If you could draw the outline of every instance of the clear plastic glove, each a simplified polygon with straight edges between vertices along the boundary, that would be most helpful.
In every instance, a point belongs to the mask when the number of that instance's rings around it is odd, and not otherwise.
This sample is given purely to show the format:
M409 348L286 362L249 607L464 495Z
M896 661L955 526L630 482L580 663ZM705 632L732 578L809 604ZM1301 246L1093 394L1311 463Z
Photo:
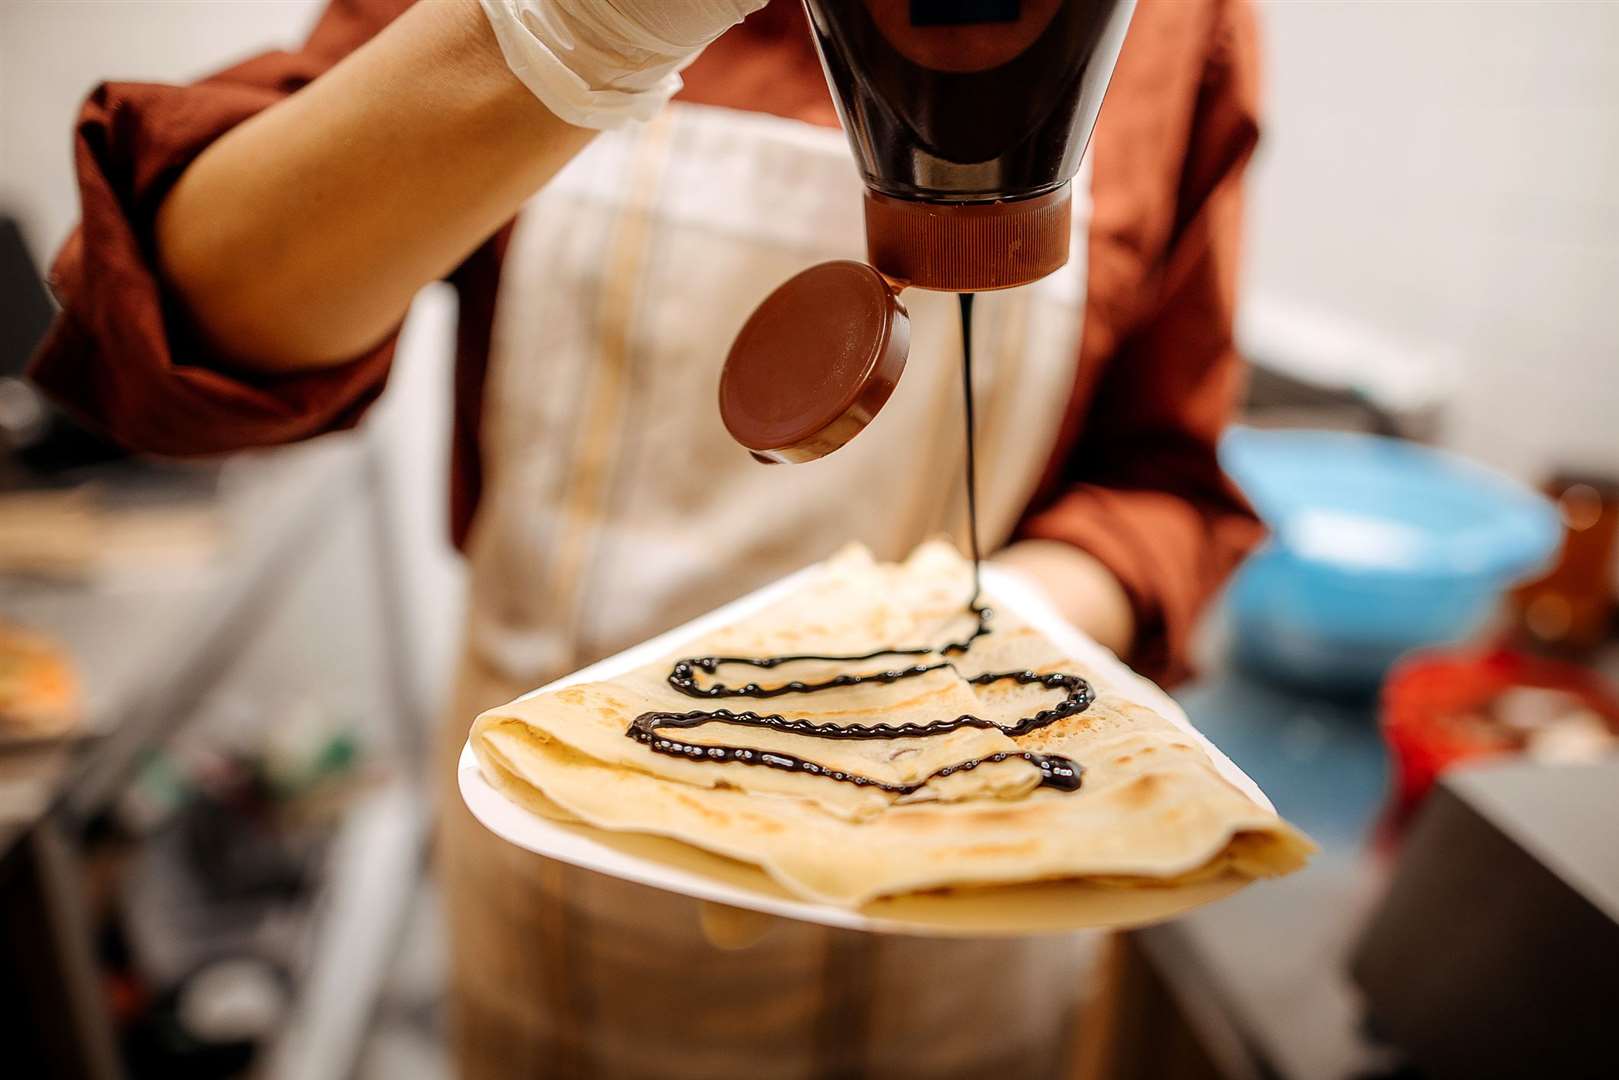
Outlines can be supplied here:
M511 71L557 116L575 126L603 129L650 118L682 87L678 73L710 42L769 0L480 0Z

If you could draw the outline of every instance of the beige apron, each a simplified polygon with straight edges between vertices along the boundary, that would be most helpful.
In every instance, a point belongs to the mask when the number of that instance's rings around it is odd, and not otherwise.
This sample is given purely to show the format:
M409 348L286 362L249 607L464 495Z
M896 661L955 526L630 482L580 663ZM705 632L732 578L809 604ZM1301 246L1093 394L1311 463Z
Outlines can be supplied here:
M931 534L965 537L959 331L954 296L910 291L911 360L889 404L851 445L815 464L762 467L725 434L715 405L719 367L742 320L775 285L817 260L862 257L861 188L841 132L755 114L679 105L645 128L603 136L525 208L514 234L499 299L484 410L485 488L470 547L473 599L468 657L438 764L447 776L475 712L641 640L858 540L894 559ZM1083 974L1075 939L1004 943L888 939L780 922L744 948L720 949L703 930L701 904L553 864L489 837L448 794L442 860L451 925L458 1049L466 1075L739 1077L1040 1075L1053 1069ZM986 551L1004 543L1046 464L1072 386L1082 311L1088 183L1076 182L1075 262L1032 287L981 296L974 314L981 528Z

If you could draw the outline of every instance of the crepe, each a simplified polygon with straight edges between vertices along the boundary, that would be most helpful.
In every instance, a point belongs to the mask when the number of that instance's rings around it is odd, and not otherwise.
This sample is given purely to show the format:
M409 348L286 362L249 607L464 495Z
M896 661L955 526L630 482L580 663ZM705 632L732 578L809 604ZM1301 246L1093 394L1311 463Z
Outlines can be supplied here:
M978 622L962 610L971 568L949 546L937 542L921 547L902 565L882 565L858 548L834 557L780 602L687 647L680 655L602 683L581 684L486 711L474 724L471 743L485 777L523 806L597 827L662 836L755 865L802 898L847 906L918 890L1074 878L1109 884L1180 883L1230 871L1254 877L1300 867L1313 847L1307 838L1223 778L1192 736L1127 695L1128 687L1097 679L1016 618L991 615L987 632L963 651L944 648L967 639ZM711 723L660 732L686 745L687 752L661 753L625 734L639 715L719 709L777 714L789 721L840 725L927 724L967 715L994 723L927 736L832 739L761 727ZM934 669L913 677L767 698L690 696L670 684L670 671L681 658L797 654L859 655L883 648L928 648L928 654L839 663L806 662L765 669L726 664L698 674L697 686L758 684L767 688L918 665ZM1003 730L1069 696L1064 688L1002 680L974 684L973 675L1014 671L1090 677L1094 699L1080 711L1018 736ZM823 775L708 758L714 747L744 748L809 761L828 772L868 778L864 787ZM1039 763L1022 757L1028 753L1069 757L1084 767L1077 792L1045 787ZM935 778L940 769L996 755L1003 758Z

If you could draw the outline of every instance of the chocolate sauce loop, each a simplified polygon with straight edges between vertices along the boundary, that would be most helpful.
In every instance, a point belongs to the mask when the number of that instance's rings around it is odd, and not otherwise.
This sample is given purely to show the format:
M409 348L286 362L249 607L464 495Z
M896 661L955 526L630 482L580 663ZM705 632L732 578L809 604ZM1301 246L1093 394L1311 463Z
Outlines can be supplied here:
M1060 701L1006 726L968 713L918 724L842 724L774 713L717 709L682 712L650 711L635 717L624 734L655 752L696 761L745 764L807 774L909 796L934 780L1016 757L1034 764L1041 772L1040 785L1070 792L1080 789L1084 767L1067 757L1026 751L1007 751L950 764L911 784L896 784L832 768L792 754L744 746L697 744L666 734L713 724L767 729L810 738L850 740L936 737L965 728L1000 730L1010 737L1023 736L1086 710L1096 698L1093 687L1079 675L1022 671L982 673L968 680L975 686L1007 681L1065 692ZM971 357L972 293L960 295L966 435L966 485L973 582L967 609L977 624L967 639L935 647L885 648L858 655L789 654L763 657L711 656L683 658L674 664L667 680L676 690L691 697L765 699L822 692L869 683L891 684L955 665L947 657L966 653L979 638L990 633L991 610L978 602L980 594ZM914 662L861 674L845 673L815 683L795 679L769 686L754 680L735 686L717 680L701 684L698 675L717 676L722 667L742 667L766 671L797 662L863 664L886 657L919 659L935 657L934 662Z

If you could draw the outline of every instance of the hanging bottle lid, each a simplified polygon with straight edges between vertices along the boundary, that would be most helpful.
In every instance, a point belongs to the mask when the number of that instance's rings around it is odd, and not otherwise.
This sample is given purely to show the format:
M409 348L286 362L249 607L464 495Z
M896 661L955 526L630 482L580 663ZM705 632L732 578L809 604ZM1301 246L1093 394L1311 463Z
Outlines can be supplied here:
M909 316L888 279L868 264L846 260L816 264L783 283L760 304L735 338L718 385L721 418L733 438L762 462L801 462L816 459L840 447L867 425L893 392L909 351Z
M908 285L937 290L974 292L1013 287L1034 281L1061 266L1069 255L1071 194L1065 185L1030 198L942 204L888 198L868 190L866 208L868 246L873 265L844 259L812 266L781 285L762 302L737 335L724 365L719 388L720 415L729 433L759 461L804 463L835 451L866 426L891 395L907 361L910 320L897 291Z

